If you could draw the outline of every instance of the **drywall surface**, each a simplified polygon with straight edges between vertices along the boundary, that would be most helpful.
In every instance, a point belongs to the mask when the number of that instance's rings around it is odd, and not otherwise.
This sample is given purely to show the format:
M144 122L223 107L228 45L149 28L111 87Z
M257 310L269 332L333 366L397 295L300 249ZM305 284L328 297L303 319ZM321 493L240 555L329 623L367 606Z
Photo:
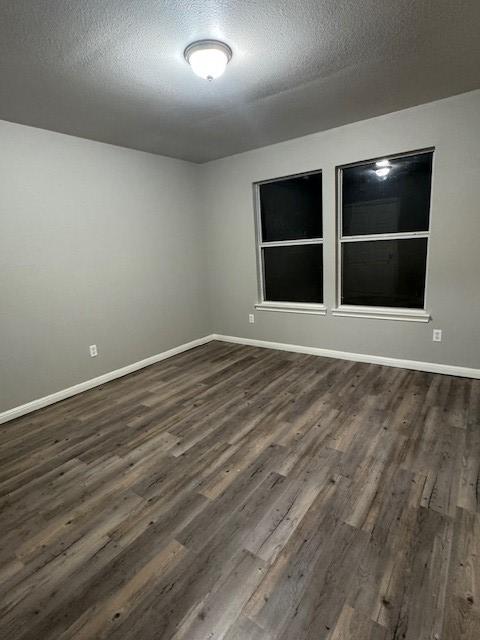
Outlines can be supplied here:
M311 347L468 367L480 368L480 90L470 93L223 159L201 166L0 121L0 412L83 382L212 333ZM335 167L341 164L434 146L435 150L427 304L433 320L427 324L386 320L334 317L330 312L335 303ZM324 213L324 282L327 316L318 316L253 310L257 299L256 253L252 182L315 169L323 169ZM432 343L432 328L443 329L443 343ZM88 346L96 343L100 355L90 359ZM248 314L255 312L255 324L248 324Z
M480 90L470 93L338 128L212 162L201 167L208 264L209 293L214 333L352 352L480 368ZM336 166L347 163L435 146L430 248L427 289L427 307L433 319L427 324L390 320L379 320L332 316L330 310L335 306L336 208L335 196ZM252 182L318 169L323 170L324 270L325 302L329 310L326 317L255 310L255 325L247 322L257 300L257 273ZM443 343L432 343L432 328L443 329Z
M201 222L198 215L198 167L188 163L0 121L0 412L137 361L207 334L209 329L205 290L204 250L201 243ZM95 359L88 356L91 343L98 346L99 355Z

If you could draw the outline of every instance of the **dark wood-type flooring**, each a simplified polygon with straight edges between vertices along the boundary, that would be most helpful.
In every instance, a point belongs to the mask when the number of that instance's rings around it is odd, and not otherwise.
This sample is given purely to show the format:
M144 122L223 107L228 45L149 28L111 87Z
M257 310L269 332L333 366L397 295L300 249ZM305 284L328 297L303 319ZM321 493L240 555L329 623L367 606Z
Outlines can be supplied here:
M480 640L480 527L479 504L480 429L480 381L214 342L3 425L0 429L0 638L7 640L173 640Z

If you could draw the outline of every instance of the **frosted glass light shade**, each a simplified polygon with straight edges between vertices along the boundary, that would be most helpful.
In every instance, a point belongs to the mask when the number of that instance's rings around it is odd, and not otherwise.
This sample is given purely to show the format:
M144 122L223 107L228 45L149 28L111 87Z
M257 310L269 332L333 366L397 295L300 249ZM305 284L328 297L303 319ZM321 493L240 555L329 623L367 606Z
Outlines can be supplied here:
M209 40L194 42L185 49L184 56L186 60L190 65L195 74L210 81L219 77L224 73L226 67L232 56L232 52L229 46L219 41Z

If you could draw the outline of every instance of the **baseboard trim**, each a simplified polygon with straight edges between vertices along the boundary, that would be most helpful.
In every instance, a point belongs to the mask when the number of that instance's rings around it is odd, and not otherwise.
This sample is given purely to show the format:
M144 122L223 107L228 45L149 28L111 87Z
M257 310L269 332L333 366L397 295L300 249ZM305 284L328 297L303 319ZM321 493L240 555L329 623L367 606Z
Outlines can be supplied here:
M27 403L0 413L0 424L1 424L37 410L106 383L117 378L122 377L143 368L207 343L214 339L213 335L208 335L173 348L129 365L106 373L102 375Z
M253 346L294 352L326 357L381 365L415 370L469 378L480 379L480 369L471 368L454 365L450 365L380 356L347 352L316 347L312 347L246 338L214 334L211 339L222 341Z
M7 422L95 387L143 368L207 343L213 340L313 355L415 370L469 378L480 379L480 369L451 365L401 359L389 357L355 353L334 350L317 347L312 347L218 334L211 334L178 346L150 357L54 393L0 413L0 424Z

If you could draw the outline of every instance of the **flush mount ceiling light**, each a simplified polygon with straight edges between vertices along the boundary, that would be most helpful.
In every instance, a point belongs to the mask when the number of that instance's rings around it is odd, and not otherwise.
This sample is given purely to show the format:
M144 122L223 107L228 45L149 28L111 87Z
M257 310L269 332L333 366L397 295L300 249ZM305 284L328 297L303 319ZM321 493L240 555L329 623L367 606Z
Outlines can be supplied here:
M185 49L184 54L185 59L190 65L195 74L210 81L220 76L224 73L226 66L232 57L232 50L228 45L222 42L214 40L203 40L192 43Z

